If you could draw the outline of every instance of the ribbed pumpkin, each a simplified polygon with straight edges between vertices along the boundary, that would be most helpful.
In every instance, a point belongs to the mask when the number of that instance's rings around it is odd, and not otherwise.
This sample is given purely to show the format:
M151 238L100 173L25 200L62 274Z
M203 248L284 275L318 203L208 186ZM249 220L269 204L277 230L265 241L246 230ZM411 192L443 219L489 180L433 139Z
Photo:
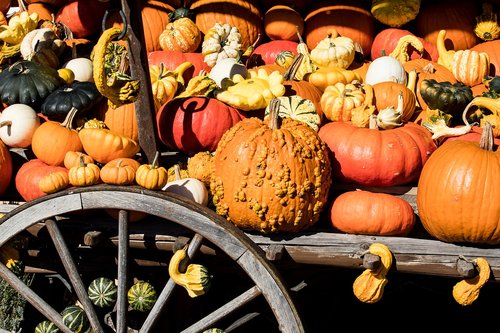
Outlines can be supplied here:
M114 281L108 278L104 277L99 277L91 281L87 290L90 299L93 304L101 308L104 308L112 306L116 303L117 299L117 287Z
M158 111L156 120L160 139L165 145L171 149L180 151L191 156L202 151L215 151L222 136L226 131L245 117L243 113L232 107L213 98L199 97L189 97L187 98L176 98L163 105Z
M191 2L190 8L196 12L196 16L195 23L204 34L217 23L223 24L227 23L231 26L237 27L242 39L241 47L244 50L255 42L259 35L264 36L263 23L263 15L260 10L256 1L228 0L196 0Z
M500 151L492 146L481 145L477 142L458 140L443 144L433 153L424 167L418 183L417 200L417 206L421 222L430 235L442 241L449 242L484 244L496 245L500 244L500 193L499 189L500 159ZM492 136L484 142L492 142ZM486 132L483 128L483 135L490 134Z
M376 107L379 111L391 106L396 107L398 103L398 97L399 93L403 93L404 109L402 115L403 121L409 121L412 117L415 111L416 107L416 97L414 92L405 85L395 82L385 81L387 82L382 82L376 83L373 87L375 98L375 103Z
M12 176L13 172L13 168L12 159L10 152L6 145L0 140L0 195L3 195L10 183Z
M484 79L488 76L490 69L490 62L488 53L484 52L479 52L471 50L459 50L454 53L452 67L452 72L457 80L462 83L471 87L482 83Z
M327 148L322 140L318 137L317 132L306 124L290 118L283 118L279 128L276 109L263 121L255 117L243 119L223 135L214 156L214 176L210 187L217 213L225 217L231 222L242 229L255 230L265 233L280 232L296 232L307 228L317 223L326 203L331 182L331 168Z
M406 123L396 128L384 130L357 127L347 122L331 122L322 126L318 133L321 139L326 143L330 150L334 178L343 182L369 186L393 186L413 183L417 181L423 166L437 147L431 137L431 133L423 127L411 122Z
M138 281L129 289L127 293L127 297L130 307L135 310L142 312L146 312L152 309L157 299L157 293L153 285L148 282L144 281Z
M135 141L125 136L116 133L108 129L102 128L83 128L78 133L82 145L85 152L93 158L98 163L105 164L114 159L121 157L130 158L139 152L140 148L139 144Z
M65 168L70 169L71 167L79 165L81 157L83 158L84 163L94 163L94 161L92 157L82 152L76 151L68 151L65 155L63 163Z
M411 205L406 201L400 197L382 192L372 192L364 190L355 190L342 193L333 200L329 212L329 220L335 230L346 233L353 234L391 236L406 236L410 233L414 226L416 221L416 216Z
M102 181L107 184L118 185L129 185L134 183L136 171L140 165L139 161L129 158L118 158L108 162L101 168L100 175Z
M342 36L348 37L359 44L363 50L364 55L368 57L375 34L375 20L370 11L369 5L365 1L359 0L339 0L332 4L332 1L314 1L311 11L305 16L305 28L304 32L305 38L308 48L312 50L319 42L327 36L329 30L334 29Z
M110 107L105 99L103 103L99 103L98 109L97 118L103 121L110 130L117 134L125 136L135 141L138 141L139 135L134 103L127 103L115 108Z
M75 333L83 333L87 331L90 327L90 323L87 316L82 308L76 305L72 305L63 309L61 313L63 323Z
M36 333L59 333L60 331L58 327L53 323L48 320L45 320L37 324L34 331Z
M164 31L160 34L159 39L160 45L162 50L170 50L184 52L195 52L198 48L201 42L201 32L194 22L189 17L183 17L167 24Z

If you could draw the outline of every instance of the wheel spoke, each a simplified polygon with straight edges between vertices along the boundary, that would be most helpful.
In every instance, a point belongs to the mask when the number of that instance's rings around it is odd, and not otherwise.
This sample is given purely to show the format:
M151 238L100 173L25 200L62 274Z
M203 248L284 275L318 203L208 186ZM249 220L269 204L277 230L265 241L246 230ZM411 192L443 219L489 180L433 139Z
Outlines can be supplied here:
M117 278L120 283L118 283L117 302L117 333L125 333L127 329L126 315L127 311L127 292L128 270L127 266L128 258L129 236L128 230L129 212L125 210L120 210L118 217L118 236L119 240L118 249L118 269Z

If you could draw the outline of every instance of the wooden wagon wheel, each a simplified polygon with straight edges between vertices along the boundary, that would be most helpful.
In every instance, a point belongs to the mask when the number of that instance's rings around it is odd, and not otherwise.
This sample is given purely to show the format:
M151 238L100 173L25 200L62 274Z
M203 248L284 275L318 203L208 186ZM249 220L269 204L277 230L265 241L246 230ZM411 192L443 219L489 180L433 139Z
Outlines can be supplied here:
M132 186L122 187L102 185L92 187L71 189L40 198L17 207L0 219L0 246L33 225L44 222L77 296L89 319L93 332L106 332L88 295L59 225L66 223L54 217L73 212L100 209L119 209L118 225L117 268L118 290L116 332L127 332L127 292L126 288L127 272L129 241L129 211L143 212L172 222L189 230L194 234L189 243L188 254L191 259L205 240L215 245L241 267L254 284L252 287L186 328L181 332L200 332L212 326L225 316L262 295L272 311L281 332L304 332L300 318L291 298L277 271L264 257L263 250L254 243L240 230L226 221L209 209L174 194L151 191ZM12 286L37 310L60 328L61 332L72 332L63 324L61 315L14 274L4 264L0 264L0 276ZM168 310L166 304L176 285L172 279L168 279L155 304L147 316L139 332L154 332L160 329L154 326L164 310Z

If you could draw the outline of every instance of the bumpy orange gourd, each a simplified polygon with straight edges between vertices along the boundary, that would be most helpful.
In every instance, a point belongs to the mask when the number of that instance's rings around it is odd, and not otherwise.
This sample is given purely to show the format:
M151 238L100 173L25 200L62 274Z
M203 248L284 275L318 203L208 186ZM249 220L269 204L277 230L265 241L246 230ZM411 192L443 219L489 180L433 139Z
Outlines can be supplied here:
M354 234L394 236L405 236L409 234L415 225L416 218L413 209L409 203L403 199L397 196L380 192L373 192L362 190L355 190L342 193L333 200L329 213L329 218L332 225L336 230L347 233Z
M277 119L274 114L272 110L270 116L263 121L255 117L243 119L224 134L216 150L214 160L214 176L210 187L217 213L223 216L240 228L260 231L265 233L274 232L295 232L310 227L318 221L327 199L331 181L331 172L327 149L314 130L306 124L290 118L283 118L280 128L276 125Z
M487 145L482 146L477 142L457 140L443 144L433 153L423 168L418 184L417 201L417 206L421 222L430 235L442 241L451 242L499 245L500 241L500 193L499 189L500 181L500 151ZM491 126L486 126L483 130L482 137L491 140Z
M202 39L201 32L194 22L189 17L183 17L167 24L164 31L159 35L159 42L162 50L168 50L186 52L195 52L200 44Z

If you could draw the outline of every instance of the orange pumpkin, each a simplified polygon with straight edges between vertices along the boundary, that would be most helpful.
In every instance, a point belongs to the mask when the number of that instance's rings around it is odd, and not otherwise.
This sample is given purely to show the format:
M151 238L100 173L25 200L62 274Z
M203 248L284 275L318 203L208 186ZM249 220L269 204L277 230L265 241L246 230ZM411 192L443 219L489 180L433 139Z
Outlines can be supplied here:
M166 50L186 52L195 52L198 48L202 39L200 30L190 18L186 17L181 18L167 24L164 31L160 34L159 39L160 45L162 50Z
M27 6L27 10L30 15L35 12L39 15L39 20L52 20L52 15L54 15L54 11L52 7L45 3L40 3L34 3L30 4Z
M379 111L387 108L391 106L396 107L398 103L398 97L399 93L403 93L403 103L404 103L402 115L402 121L409 121L412 117L415 111L416 105L416 97L414 92L405 85L396 82L386 81L384 82L380 82L373 85L374 94L375 98L375 106Z
M475 46L471 48L472 51L481 52L485 52L488 54L490 61L490 65L489 76L495 76L500 75L500 54L498 51L500 48L500 39L489 41L476 44Z
M364 190L355 190L342 193L332 201L329 212L329 220L334 229L341 232L352 234L390 236L406 236L410 233L414 226L416 221L416 216L411 205L406 201L400 197L382 192L372 192Z
M94 163L94 161L92 157L82 152L78 151L68 151L65 155L63 163L65 167L69 170L72 167L80 164L80 159L83 158L84 163Z
M13 170L12 158L9 150L5 144L0 140L0 195L4 194L11 181Z
M297 31L301 35L303 34L304 26L304 20L300 13L290 6L282 5L276 5L268 9L264 15L264 30L266 35L272 40L285 40L298 41Z
M103 121L110 130L117 134L125 136L135 141L138 141L139 137L137 121L135 110L135 103L130 103L124 104L116 108L109 107L106 99L98 106L98 111L97 118Z
M129 185L135 182L135 174L140 164L138 161L130 158L118 158L108 162L101 168L100 175L102 181L107 184L118 185Z

